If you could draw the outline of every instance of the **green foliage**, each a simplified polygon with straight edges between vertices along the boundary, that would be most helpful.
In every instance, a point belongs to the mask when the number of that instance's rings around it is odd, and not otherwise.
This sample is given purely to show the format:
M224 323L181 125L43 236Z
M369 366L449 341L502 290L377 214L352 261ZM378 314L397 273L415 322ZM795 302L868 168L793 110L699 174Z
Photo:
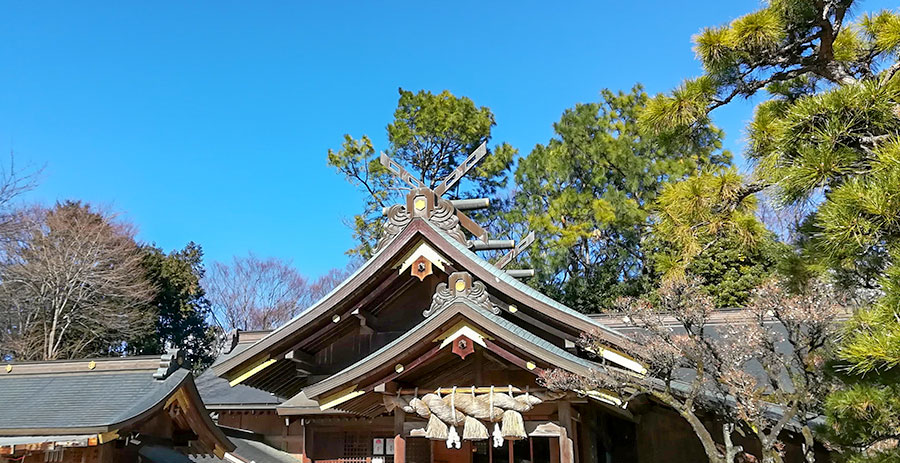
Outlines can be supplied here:
M826 400L827 426L823 431L829 440L849 450L845 455L847 463L871 463L892 462L900 460L900 449L891 444L900 429L900 377L894 372L889 374L859 378L854 376L844 377L849 387L830 394Z
M731 155L721 151L720 132L711 126L695 131L691 137L670 137L662 140L642 134L637 123L638 114L647 105L648 97L639 84L628 93L603 90L601 102L576 105L566 111L554 126L556 136L545 145L537 145L528 156L520 160L515 175L517 188L509 222L524 221L539 237L529 253L529 262L538 275L531 283L577 310L591 312L609 308L617 297L644 294L653 278L642 242L650 221L650 208L666 182L683 178L702 167L728 165Z
M897 258L890 259L886 254L893 247L900 246L900 172L900 139L893 139L874 149L866 174L852 176L828 193L828 200L822 204L817 213L817 221L820 231L815 240L816 245L835 267L852 267L856 265L859 257L870 253L874 250L890 261L896 262Z
M864 39L869 43L874 45L873 49L880 53L896 53L900 47L900 16L890 11L882 11L873 15L868 14L863 16L860 22L860 27L864 33Z
M200 283L205 273L202 261L203 253L200 246L191 241L181 250L171 252L167 254L156 246L145 246L143 262L147 278L156 289L152 305L156 311L155 330L129 346L132 354L162 354L167 347L183 349L187 362L197 371L202 370L214 360L216 336L214 331L207 321L211 313L210 304Z
M900 259L900 248L895 241L893 251L890 259L893 264L886 269L882 282L883 297L871 308L857 312L848 324L840 356L848 362L851 372L866 375L876 374L883 371L899 370L900 364L900 267L897 263Z
M845 179L875 169L882 161L874 151L876 142L887 135L900 133L900 122L894 112L900 98L900 86L896 78L886 83L870 81L840 87L815 95L802 97L788 103L780 100L774 100L761 105L751 126L749 156L758 163L757 172L759 176L777 185L782 201L793 202L810 198L819 188L841 184Z
M668 94L653 98L640 122L657 133L680 133L708 123L709 112L740 97L750 97L765 88L769 98L758 106L749 128L748 157L754 162L754 181L773 186L773 196L784 205L812 204L814 209L798 229L795 252L786 253L779 267L793 277L794 286L823 273L872 305L856 312L848 323L835 359L847 382L846 389L829 397L827 404L832 439L851 461L894 461L899 457L895 439L900 432L896 380L900 372L900 206L900 62L900 15L891 11L860 15L854 22L851 17L856 1L814 2L806 0L771 0L758 10L721 27L705 29L695 37L695 50L706 72Z
M706 28L694 37L694 49L706 72L703 76L688 81L668 95L660 94L653 99L641 120L647 127L661 133L683 130L693 126L707 124L709 111L728 103L737 97L748 97L772 84L787 82L797 79L843 85L873 77L883 62L895 60L900 41L900 15L885 11L873 16L865 15L855 24L843 24L854 3L850 0L831 2L811 2L807 0L771 0L765 7L736 19L727 25Z
M653 259L657 270L665 278L682 278L689 273L701 279L708 294L714 298L717 307L737 307L747 303L752 290L774 271L779 254L786 252L784 248L756 217L757 202L752 186L748 187L734 168L715 172L706 172L664 186L656 205L656 214L651 241L654 245Z
M492 127L496 125L493 114L488 107L479 107L469 98L455 96L446 90L438 94L422 90L416 93L400 89L400 96L393 120L387 127L388 146L385 151L427 186L433 189L463 160L482 143L490 139ZM364 211L353 218L351 225L360 244L347 252L365 258L371 256L381 232L381 209L401 201L401 190L408 187L403 185L381 165L372 142L367 135L357 140L346 134L341 150L328 152L328 162L366 195ZM489 196L507 185L507 175L517 150L504 143L493 148L478 167L445 196L452 199Z

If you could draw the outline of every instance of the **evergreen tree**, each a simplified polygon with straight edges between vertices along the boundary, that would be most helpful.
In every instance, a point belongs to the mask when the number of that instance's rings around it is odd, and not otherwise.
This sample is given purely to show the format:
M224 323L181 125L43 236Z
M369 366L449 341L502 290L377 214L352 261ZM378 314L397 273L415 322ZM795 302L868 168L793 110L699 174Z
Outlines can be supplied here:
M463 160L483 142L489 141L492 128L496 125L493 113L486 106L479 107L469 98L455 96L446 90L438 94L422 90L416 93L401 89L397 108L394 113L394 121L387 126L388 145L384 151L419 179L427 187L434 188ZM382 208L401 202L407 186L402 184L380 164L378 155L370 138L364 134L358 141L347 134L340 150L328 152L328 163L346 176L349 182L360 189L366 196L364 211L353 218L354 237L361 243L347 253L367 258L371 256L381 232L382 221L381 214ZM494 194L506 185L507 177L516 150L507 144L500 144L490 151L480 164L450 191L444 195L451 199L482 197Z
M695 37L696 51L706 71L702 77L688 81L668 95L654 97L641 119L644 126L661 134L681 133L709 123L709 112L739 97L750 97L765 88L770 98L759 105L749 127L750 145L747 156L754 162L755 181L773 187L775 197L787 205L810 200L819 205L805 222L797 255L788 267L804 278L820 270L837 277L837 282L877 299L871 308L857 312L848 325L838 353L849 387L828 397L827 408L833 438L856 461L896 461L900 456L896 438L900 433L900 388L896 380L900 363L900 288L897 284L900 262L900 94L898 51L900 47L900 16L890 11L862 15L853 23L849 17L853 1L772 0L760 9L720 27L707 28Z
M160 354L168 347L182 349L189 364L196 370L201 370L214 361L216 334L208 322L211 313L210 304L200 283L205 272L202 260L204 253L198 244L190 242L183 249L166 253L158 247L149 245L143 247L143 266L147 279L156 289L151 305L155 310L155 329L129 345L133 354Z
M517 190L506 221L513 223L524 222L536 232L538 238L529 253L529 262L538 276L531 282L550 295L583 312L593 312L611 307L614 300L622 296L636 296L647 292L654 279L648 251L644 245L651 221L652 206L666 182L682 179L702 168L729 165L730 154L721 150L721 132L712 126L699 127L688 136L662 137L644 136L637 124L639 113L648 102L648 96L638 84L629 92L602 90L600 102L580 104L565 111L554 127L556 135L545 145L537 145L528 156L520 160L515 175Z
M656 202L653 227L649 240L654 250L653 257L657 270L666 278L682 278L688 273L702 280L704 290L714 299L716 307L738 307L747 303L753 289L774 272L779 256L787 250L756 216L757 198L753 193L755 188L747 188L742 177L733 168L714 172L704 172L681 181L665 185Z

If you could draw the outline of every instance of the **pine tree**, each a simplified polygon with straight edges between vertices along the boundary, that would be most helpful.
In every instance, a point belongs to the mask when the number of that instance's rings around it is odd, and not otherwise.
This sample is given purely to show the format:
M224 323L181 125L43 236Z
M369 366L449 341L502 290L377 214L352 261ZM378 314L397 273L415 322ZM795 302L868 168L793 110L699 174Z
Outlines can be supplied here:
M819 205L805 221L794 262L803 277L822 271L835 277L837 282L875 300L870 308L859 311L848 324L839 352L839 370L847 376L848 388L829 397L826 407L833 439L854 461L896 461L900 454L896 441L900 432L900 388L896 381L900 364L900 197L900 67L900 15L886 11L849 18L854 1L772 0L760 9L722 26L705 29L694 38L695 50L704 67L705 75L685 82L670 94L654 97L641 119L647 128L661 134L689 132L709 123L709 112L740 97L749 97L765 89L768 99L759 105L749 126L750 144L747 155L754 164L754 182L772 187L773 195L785 205L808 201Z
M424 90L414 93L401 88L394 119L387 127L388 145L384 151L427 186L433 189L463 160L482 143L490 139L492 128L496 125L493 113L485 106L478 107L470 98L455 96L446 90L437 94ZM372 255L381 232L383 208L400 202L407 185L401 185L396 177L380 164L378 154L370 138L364 134L358 141L347 134L340 150L328 150L328 164L342 174L363 193L366 199L363 212L355 216L350 224L360 244L347 252L366 259ZM452 199L490 196L506 185L507 177L516 150L506 143L494 147L478 166L445 195Z
M665 183L683 179L700 169L731 165L730 153L721 149L721 131L711 126L701 127L690 137L661 138L644 136L638 125L638 115L650 98L639 84L628 92L603 90L599 102L580 104L566 110L554 126L555 136L546 144L536 146L527 157L520 160L515 175L517 189L509 222L523 221L539 238L529 251L529 263L537 272L531 283L570 306L585 312L596 312L611 308L618 297L639 295L647 292L656 278L644 242L650 229L652 208Z
M701 172L682 181L665 185L656 202L652 230L648 242L653 250L652 256L656 269L664 279L679 279L688 274L701 279L704 289L714 300L717 308L742 306L748 302L752 291L774 272L779 256L787 250L756 216L757 204L754 187L747 188L743 178L734 168L715 171Z
M210 304L201 283L205 273L202 247L192 241L180 250L174 250L168 253L153 245L142 246L143 258L142 264L147 279L155 289L151 305L154 310L154 329L129 344L129 353L138 355L161 354L168 348L177 348L182 350L189 365L198 372L213 362L216 352L216 333L209 323L211 313Z

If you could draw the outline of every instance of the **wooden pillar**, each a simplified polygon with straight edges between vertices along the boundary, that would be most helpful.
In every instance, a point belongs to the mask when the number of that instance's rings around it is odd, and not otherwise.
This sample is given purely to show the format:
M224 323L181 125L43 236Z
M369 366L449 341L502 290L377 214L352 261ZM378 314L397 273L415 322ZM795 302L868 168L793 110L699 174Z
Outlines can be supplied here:
M394 430L395 434L394 439L394 455L393 459L394 463L405 463L405 448L404 425L406 414L400 407L394 409Z
M550 463L560 463L560 439L550 439Z
M281 450L285 452L289 452L288 441L288 437L290 424L291 420L290 417L284 417L284 426L282 427L282 431ZM276 419L279 416L275 415Z
M301 431L303 438L303 455L302 459L303 463L310 463L312 460L309 454L309 450L312 446L310 440L311 435L308 431L309 423L310 423L307 419L302 419L301 424Z
M558 401L558 417L561 427L559 439L560 463L576 463L574 448L574 443L571 436L574 435L572 428L572 411L570 402L564 401Z
M114 443L106 443L98 446L98 452L97 456L96 463L113 463L116 459L116 451Z
M605 454L601 456L599 453L600 450L597 445L599 434L597 425L599 420L598 414L596 408L589 403L581 408L581 423L579 435L579 454L581 463L598 463L605 462Z

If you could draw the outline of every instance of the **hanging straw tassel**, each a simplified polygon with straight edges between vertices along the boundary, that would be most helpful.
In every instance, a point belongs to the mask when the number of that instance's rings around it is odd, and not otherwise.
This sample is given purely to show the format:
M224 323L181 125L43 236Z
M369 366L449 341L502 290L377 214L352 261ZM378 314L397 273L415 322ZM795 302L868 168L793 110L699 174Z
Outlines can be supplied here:
M489 436L488 430L486 426L472 416L467 416L465 420L463 431L463 439L466 440L478 441L487 439ZM473 385L472 390L472 396L474 399L475 393L475 388Z
M521 413L514 410L505 410L502 422L502 428L501 432L503 437L508 440L516 440L523 439L527 437L524 426L524 421Z
M467 440L478 441L488 439L489 436L487 427L478 420L468 415L465 420L462 439Z
M448 449L454 446L458 449L461 447L461 443L459 435L456 429L456 423L459 423L455 406L456 386L453 387L450 398L450 406L452 413L452 426L449 430L448 438L446 443Z
M527 438L525 431L523 418L520 412L513 410L505 410L502 421L502 434L505 439L510 440L515 440ZM512 396L513 390L511 384L509 387L509 395Z
M446 440L448 437L448 427L441 419L437 417L435 413L431 413L429 419L426 429L426 438L440 440ZM438 389L438 399L440 394Z
M492 434L493 441L493 445L496 449L502 446L504 441L501 430L498 423L495 422L494 430ZM493 399L494 393L494 386L491 385L489 395L489 409L494 409L494 403ZM501 418L502 421L502 415Z
M448 429L447 425L433 414L431 414L426 428L425 438L439 440L446 440L448 436Z

